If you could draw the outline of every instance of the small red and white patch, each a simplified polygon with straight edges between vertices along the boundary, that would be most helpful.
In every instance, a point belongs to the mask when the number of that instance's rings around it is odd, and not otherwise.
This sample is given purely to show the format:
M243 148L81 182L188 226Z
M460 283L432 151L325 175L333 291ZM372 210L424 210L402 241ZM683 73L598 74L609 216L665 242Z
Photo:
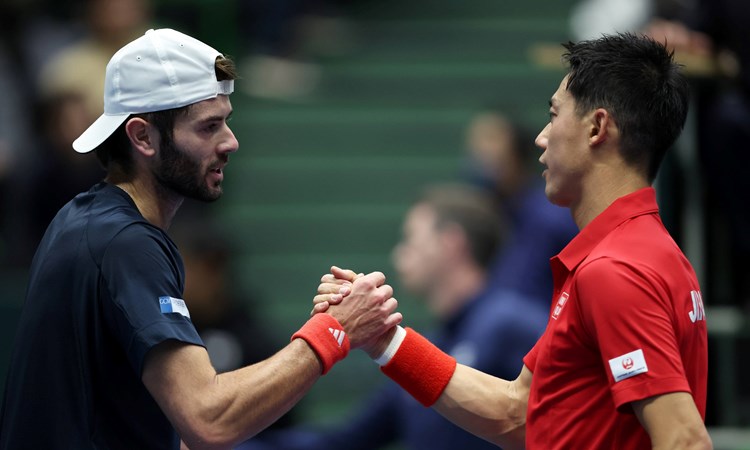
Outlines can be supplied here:
M569 296L570 295L566 292L562 292L562 293L558 300L552 313L552 319L557 320L564 307L568 300Z
M609 360L609 364L615 383L639 374L647 372L648 369L642 349L639 349Z

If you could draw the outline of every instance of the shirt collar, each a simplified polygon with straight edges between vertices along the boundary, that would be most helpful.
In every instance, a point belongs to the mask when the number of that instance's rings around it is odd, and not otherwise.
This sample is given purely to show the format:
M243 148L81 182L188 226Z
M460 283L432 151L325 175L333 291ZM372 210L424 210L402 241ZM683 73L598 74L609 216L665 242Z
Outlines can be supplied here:
M658 213L655 190L651 187L646 187L619 198L596 217L553 259L557 259L566 267L568 271L572 271L609 233L621 224L628 220L641 215Z

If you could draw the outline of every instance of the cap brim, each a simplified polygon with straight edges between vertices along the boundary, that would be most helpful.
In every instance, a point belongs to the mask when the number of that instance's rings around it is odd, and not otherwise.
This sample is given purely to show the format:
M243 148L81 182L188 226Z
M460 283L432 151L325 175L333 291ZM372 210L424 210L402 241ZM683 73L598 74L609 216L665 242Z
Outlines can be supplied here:
M72 145L75 151L79 153L87 153L93 150L103 143L131 114L117 115L109 115L103 114L86 130L74 141Z

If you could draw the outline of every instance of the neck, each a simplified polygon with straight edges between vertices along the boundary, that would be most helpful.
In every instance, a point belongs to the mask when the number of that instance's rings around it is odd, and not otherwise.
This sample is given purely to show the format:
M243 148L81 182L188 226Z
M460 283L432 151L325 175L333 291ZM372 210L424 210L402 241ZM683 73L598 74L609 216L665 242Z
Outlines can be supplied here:
M584 184L581 200L576 204L571 206L571 212L578 228L582 229L620 197L627 195L650 185L644 176L640 175L634 170L623 165L617 166L604 166Z
M446 321L456 314L462 307L476 296L485 287L486 275L482 269L476 266L472 266L461 269L454 267L447 271L448 273L441 277L435 284L429 296L429 306L441 321Z
M176 213L183 201L183 197L161 186L157 181L152 178L146 181L138 178L131 180L119 180L111 176L104 180L124 190L133 200L139 211L147 221L164 230L168 229Z

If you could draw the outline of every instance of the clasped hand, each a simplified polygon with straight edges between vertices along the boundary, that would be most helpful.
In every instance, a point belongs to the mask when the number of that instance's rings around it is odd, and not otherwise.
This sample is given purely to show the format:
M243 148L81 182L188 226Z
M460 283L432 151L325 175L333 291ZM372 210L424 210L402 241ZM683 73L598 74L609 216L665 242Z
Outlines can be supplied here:
M333 266L330 273L323 276L316 295L313 300L313 308L310 314L329 313L339 321L348 335L352 348L360 348L374 358L381 355L393 335L395 328L402 320L402 314L396 311L399 302L393 297L393 288L385 283L386 279L383 273L375 272L365 275Z

